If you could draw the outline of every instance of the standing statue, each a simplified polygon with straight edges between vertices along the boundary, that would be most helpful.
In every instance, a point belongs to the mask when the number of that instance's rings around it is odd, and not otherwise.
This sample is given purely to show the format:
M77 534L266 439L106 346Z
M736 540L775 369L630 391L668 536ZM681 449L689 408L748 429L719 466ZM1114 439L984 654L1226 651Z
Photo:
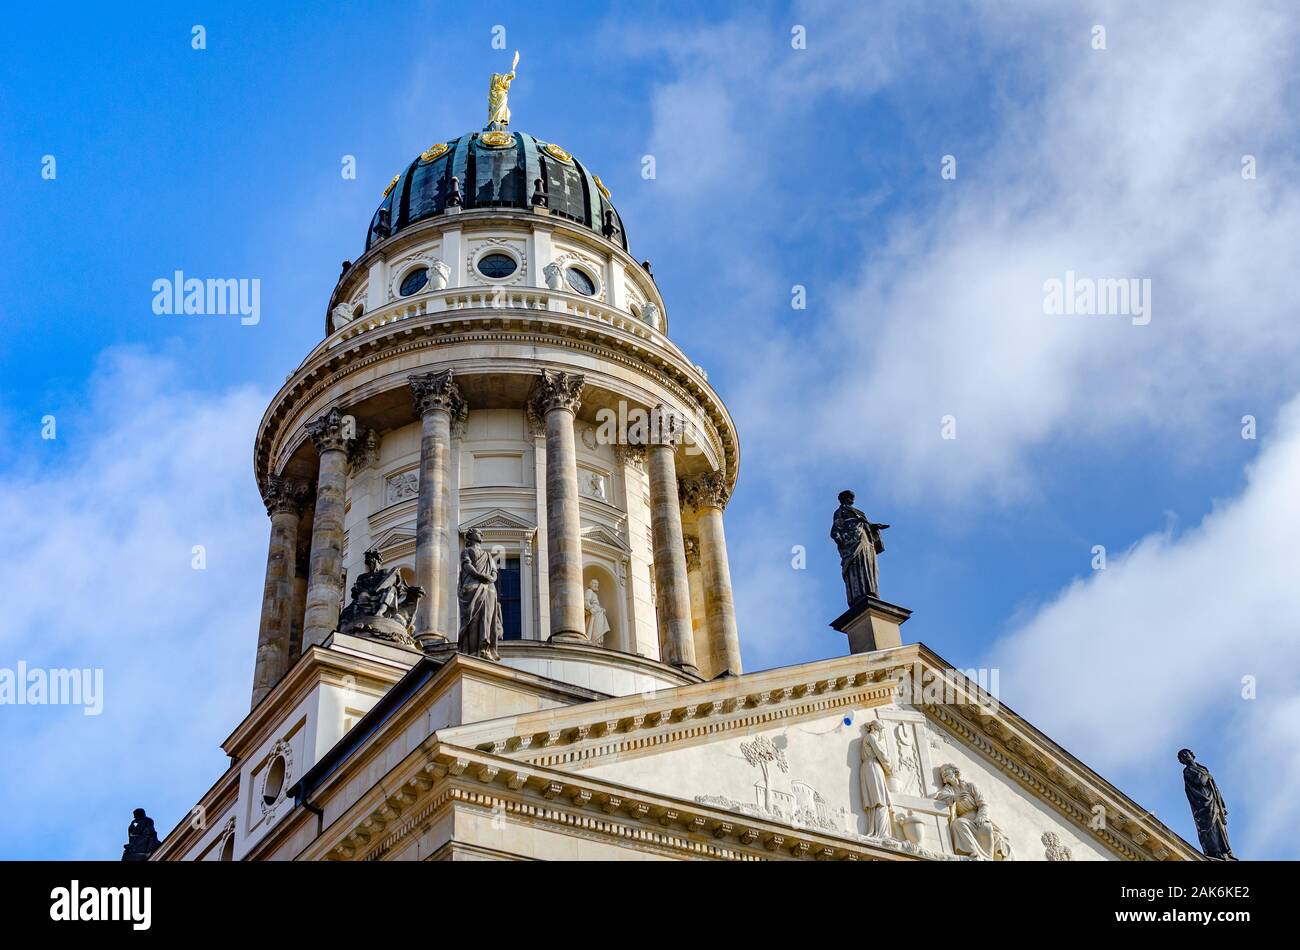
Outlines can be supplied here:
M1178 759L1184 766L1183 774L1186 794L1189 802L1203 853L1209 858L1223 860L1236 860L1231 851L1227 831L1227 810L1214 778L1206 767L1196 762L1192 750L1184 748L1178 754Z
M840 552L842 572L848 603L851 607L869 596L879 596L877 555L883 553L884 547L881 532L891 526L884 524L870 522L862 512L853 506L855 494L847 490L837 495L841 506L834 512L830 536Z
M396 567L385 569L383 555L377 550L365 551L364 559L367 570L361 574L351 588L352 601L340 612L339 633L358 635L410 645L415 644L411 634L415 611L424 592L420 587L407 584Z
M147 861L159 847L160 843L153 820L147 816L144 809L136 808L133 812L133 819L128 828L128 841L123 847L122 861L135 862Z
M503 634L503 623L496 583L499 570L490 552L482 547L482 537L478 529L471 528L465 535L466 544L462 551L458 590L459 609L462 622L458 635L457 648L459 652L492 660L499 660L497 645Z
M585 595L585 608L588 616L586 634L589 641L595 644L603 645L603 640L610 630L606 610L602 605L598 596L599 585L598 580L592 579Z
M894 770L893 763L886 745L883 726L879 719L868 721L861 743L860 786L862 805L868 817L866 834L871 837L882 838L893 838L892 811L888 781Z
M490 81L489 94L489 107L488 128L492 130L501 131L508 127L511 115L508 105L508 95L511 84L516 76L515 70L519 61L519 52L515 51L511 71L505 74L493 73Z
M954 851L959 854L968 855L981 860L1006 860L1011 858L1011 845L1005 835L990 818L987 802L974 784L961 779L960 771L956 765L946 764L939 769L942 786L936 796L937 801L947 804L949 809L949 823Z

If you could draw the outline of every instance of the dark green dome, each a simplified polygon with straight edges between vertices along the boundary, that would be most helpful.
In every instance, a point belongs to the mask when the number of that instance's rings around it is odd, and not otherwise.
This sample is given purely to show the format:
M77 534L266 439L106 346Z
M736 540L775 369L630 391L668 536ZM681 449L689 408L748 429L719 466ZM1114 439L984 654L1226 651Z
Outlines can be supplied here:
M449 205L459 204L464 209L545 207L552 215L581 224L626 249L628 245L622 223L601 180L560 146L539 140L524 132L484 130L432 145L393 180L371 222L366 241L367 249L410 225L445 212Z

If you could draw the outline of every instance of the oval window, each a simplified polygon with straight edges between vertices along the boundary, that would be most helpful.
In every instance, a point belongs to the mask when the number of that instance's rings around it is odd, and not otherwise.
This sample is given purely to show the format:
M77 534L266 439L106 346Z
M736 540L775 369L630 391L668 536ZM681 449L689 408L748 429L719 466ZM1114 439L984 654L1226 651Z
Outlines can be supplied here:
M278 800L283 789L286 775L287 765L284 755L277 755L268 769L263 795L264 801L268 806L273 804Z
M402 297L413 295L428 284L428 268L416 268L408 273L403 279L398 292Z
M498 279L508 277L516 271L518 265L512 256L501 253L491 253L478 260L477 268L482 275L489 278Z
M588 296L594 296L596 292L596 287L592 278L584 271L574 267L569 267L566 271L566 279L569 285L575 292Z

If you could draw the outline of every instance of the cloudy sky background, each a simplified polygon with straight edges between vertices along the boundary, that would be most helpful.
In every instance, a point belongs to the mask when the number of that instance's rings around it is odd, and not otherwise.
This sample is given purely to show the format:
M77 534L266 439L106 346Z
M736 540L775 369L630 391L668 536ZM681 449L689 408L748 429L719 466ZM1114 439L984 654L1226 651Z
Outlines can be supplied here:
M0 546L0 666L102 666L105 712L0 706L1 804L0 857L116 857L132 807L143 804L168 830L226 766L218 745L247 710L268 527L251 475L251 440L267 399L318 338L340 260L357 256L381 189L421 148L482 126L487 75L509 63L489 42L496 23L523 54L511 102L516 127L561 143L602 175L623 215L635 255L653 260L677 342L706 367L740 426L743 464L727 525L747 667L757 669L839 654L844 644L825 624L843 609L836 555L826 533L837 490L852 486L870 517L889 522L882 593L916 612L904 631L960 666L997 665L1004 700L1194 843L1175 752L1187 744L1213 769L1229 802L1234 849L1244 857L1300 857L1300 801L1287 791L1300 776L1300 499L1300 325L1292 302L1297 260L1297 16L1288 3L897 3L631 7L499 5L481 15L445 5L213 11L166 7L134 20L21 11L0 43ZM173 272L261 278L263 322L152 315L150 283ZM1152 321L1043 314L1042 283L1066 274L1152 280ZM191 24L207 26L208 49L190 49ZM58 180L40 180L42 155L58 158ZM206 546L207 570L190 569L192 545ZM346 154L358 157L357 181L338 175ZM58 439L40 439L44 415L57 417ZM807 310L790 308L794 284L807 287ZM1107 570L1091 570L1093 545L1106 546ZM1242 179L1242 155L1256 156L1258 178ZM956 180L939 176L943 155L957 158ZM656 156L657 178L640 178L644 154ZM794 25L806 27L807 49L790 48ZM794 546L807 548L807 570L791 569ZM1258 439L1241 438L1246 414L1257 418ZM1091 48L1096 24L1106 27L1106 50ZM958 438L940 438L948 414Z

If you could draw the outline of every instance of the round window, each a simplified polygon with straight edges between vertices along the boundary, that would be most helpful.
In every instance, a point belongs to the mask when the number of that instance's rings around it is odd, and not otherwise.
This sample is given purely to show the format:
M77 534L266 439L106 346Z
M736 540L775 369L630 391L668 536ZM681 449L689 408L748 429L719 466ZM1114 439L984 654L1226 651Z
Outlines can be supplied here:
M578 293L588 296L594 296L596 292L596 287L592 278L584 271L574 267L568 267L565 273L567 282L572 289Z
M476 267L482 275L489 278L498 279L508 277L517 270L517 263L511 256L501 253L491 253L479 259Z
M269 766L263 792L264 801L268 806L273 804L278 800L283 789L286 776L287 763L283 755L277 755Z
M427 285L429 278L428 269L421 267L411 271L403 278L399 290L400 295L404 297L415 294Z

